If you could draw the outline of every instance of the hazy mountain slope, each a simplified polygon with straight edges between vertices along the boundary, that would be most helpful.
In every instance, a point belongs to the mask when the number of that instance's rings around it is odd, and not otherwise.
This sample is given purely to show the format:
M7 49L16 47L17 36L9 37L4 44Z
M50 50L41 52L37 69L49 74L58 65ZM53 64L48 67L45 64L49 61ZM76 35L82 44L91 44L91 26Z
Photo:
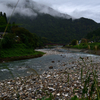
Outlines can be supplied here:
M99 42L100 42L100 28L98 28L98 29L91 32L86 35L86 38L92 41Z
M92 20L84 18L79 19L75 20L69 19L59 18L53 17L47 14L41 14L39 15L33 19L32 19L28 17L23 17L19 15L13 16L12 19L12 23L14 20L14 22L22 24L21 26L24 27L33 33L35 33L40 36L45 37L47 37L49 41L51 41L57 43L67 43L74 39L80 39L84 37L87 33L91 32L96 29L100 27L100 25L95 22Z
M44 13L45 14L49 14L55 17L60 17L69 19L70 18L72 17L66 14L61 13L45 5L40 4L35 2L31 0L20 0L20 1L17 6L15 12L14 10L14 14L18 13L19 14L22 16L28 16L35 17L39 14ZM14 2L6 2L5 5L6 5L8 9L13 9L16 3Z
M64 44L69 42L74 39L80 39L84 37L88 33L100 27L100 25L92 20L84 18L76 19L77 20L72 20L72 17L66 14L63 14L56 11L51 8L44 5L42 5L32 1L33 0L21 0L16 9L13 16L12 15L11 22L16 22L14 23L20 24L20 26L24 27L33 33L35 33L40 36L45 37L50 41L54 43L64 43ZM12 9L13 8L15 4L13 3L4 3L7 5L8 9Z

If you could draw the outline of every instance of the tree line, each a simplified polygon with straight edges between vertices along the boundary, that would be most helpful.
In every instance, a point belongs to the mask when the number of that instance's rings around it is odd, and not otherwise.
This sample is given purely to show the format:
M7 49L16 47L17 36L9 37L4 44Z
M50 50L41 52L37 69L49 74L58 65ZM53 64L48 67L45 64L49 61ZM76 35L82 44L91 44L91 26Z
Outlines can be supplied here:
M48 14L38 14L37 17L32 18L30 17L22 16L17 14L13 16L11 20L12 22L15 21L16 21L17 25L19 22L20 26L21 26L29 30L30 32L35 33L39 36L44 37L46 37L48 39L49 43L55 43L64 44L68 43L74 39L75 39L79 40L87 35L87 33L91 32L96 29L100 27L100 24L97 23L92 20L84 18L76 19L77 20L68 19L60 18L51 16Z
M34 33L29 32L28 30L22 27L20 27L16 24L14 22L11 24L10 22L7 29L7 34L5 34L2 38L1 40L0 38L0 49L5 49L14 48L20 44L24 44L24 47L27 48L31 48L35 49L35 48L44 46L46 44L47 40L47 39L43 37L39 37ZM2 14L4 13L0 12L0 32L4 32L5 29L8 22L7 20L6 13Z

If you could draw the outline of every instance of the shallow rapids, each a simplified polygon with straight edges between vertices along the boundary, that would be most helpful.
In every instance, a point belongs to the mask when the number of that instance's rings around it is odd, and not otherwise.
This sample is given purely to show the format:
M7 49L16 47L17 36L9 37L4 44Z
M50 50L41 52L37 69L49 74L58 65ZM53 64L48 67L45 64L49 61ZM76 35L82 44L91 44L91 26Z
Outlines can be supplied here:
M22 60L16 61L5 63L0 63L0 80L3 80L12 78L22 76L26 76L32 74L36 74L36 72L39 74L43 73L43 71L56 69L60 69L60 70L66 67L69 67L73 65L73 66L77 66L77 61L82 59L79 58L82 57L89 57L92 62L95 63L99 63L100 56L90 54L86 54L81 52L75 52L63 49L39 49L36 51L42 51L46 53L44 56L37 58ZM54 69L50 69L51 66Z

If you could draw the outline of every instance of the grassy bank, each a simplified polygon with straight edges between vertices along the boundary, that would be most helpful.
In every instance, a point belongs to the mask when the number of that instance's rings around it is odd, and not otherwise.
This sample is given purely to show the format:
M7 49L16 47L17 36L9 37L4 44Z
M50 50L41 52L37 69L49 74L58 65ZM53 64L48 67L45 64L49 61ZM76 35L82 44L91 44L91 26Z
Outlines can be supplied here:
M75 51L87 53L92 54L100 55L100 43L96 42L94 43L82 43L78 45L67 45L62 48L66 48L65 49L67 48L67 50Z
M89 49L93 50L100 49L100 43L96 42L97 43L82 43L78 45L71 46L71 48L84 49Z
M20 45L15 46L15 48L3 49L0 50L0 62L5 61L7 61L18 60L31 58L38 57L42 56L44 53L39 51L35 51L33 48L29 48L25 47L26 46L22 44Z

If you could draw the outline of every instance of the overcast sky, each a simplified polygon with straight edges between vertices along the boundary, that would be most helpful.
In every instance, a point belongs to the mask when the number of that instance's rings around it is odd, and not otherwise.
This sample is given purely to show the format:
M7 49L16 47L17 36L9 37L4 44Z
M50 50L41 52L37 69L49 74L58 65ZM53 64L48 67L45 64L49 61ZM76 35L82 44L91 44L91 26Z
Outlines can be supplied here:
M55 9L56 10L61 11L59 12L65 13L77 18L82 17L90 18L94 20L95 20L95 21L100 23L100 0L33 0L40 3L45 4Z
M41 4L41 3L50 7L51 7L56 10L63 13L71 15L73 17L78 18L83 17L92 19L97 22L100 23L100 0L32 0L36 2L37 2ZM17 2L18 0L0 0L1 1L3 2L6 1L6 2L11 1Z

